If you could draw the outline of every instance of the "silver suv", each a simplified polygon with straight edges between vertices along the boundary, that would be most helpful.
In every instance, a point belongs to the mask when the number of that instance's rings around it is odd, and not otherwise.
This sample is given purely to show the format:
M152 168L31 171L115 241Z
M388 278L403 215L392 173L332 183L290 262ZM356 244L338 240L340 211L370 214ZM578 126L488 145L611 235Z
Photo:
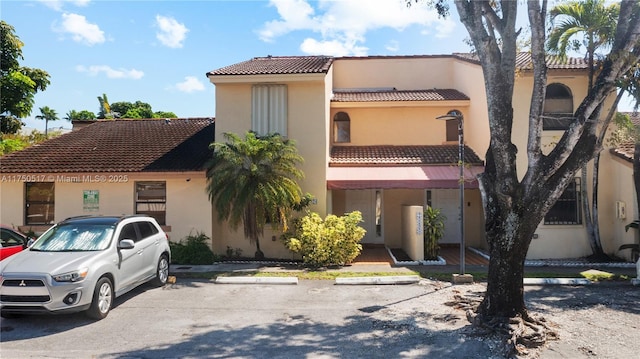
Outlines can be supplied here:
M43 234L27 249L0 262L0 316L7 318L19 314L60 313L86 311L87 315L95 319L101 319L107 317L115 298L150 280L159 287L167 283L171 256L167 235L152 217L136 215L123 217L111 216L86 216L69 218L52 227Z

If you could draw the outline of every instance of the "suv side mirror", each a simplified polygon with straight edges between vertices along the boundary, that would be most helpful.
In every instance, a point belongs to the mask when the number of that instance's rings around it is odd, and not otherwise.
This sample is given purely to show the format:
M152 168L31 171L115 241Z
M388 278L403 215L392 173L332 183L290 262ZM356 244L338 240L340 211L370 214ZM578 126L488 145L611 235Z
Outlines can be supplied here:
M26 241L25 249L32 246L32 245L35 241L36 239L32 237L29 237L27 243Z
M119 249L133 249L135 245L133 240L129 239L124 239L119 241L118 246Z

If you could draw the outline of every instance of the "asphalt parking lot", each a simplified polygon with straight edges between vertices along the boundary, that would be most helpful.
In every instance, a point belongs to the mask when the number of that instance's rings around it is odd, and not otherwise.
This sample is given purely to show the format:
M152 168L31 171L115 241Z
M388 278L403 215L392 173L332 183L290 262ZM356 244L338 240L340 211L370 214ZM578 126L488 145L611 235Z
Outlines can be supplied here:
M0 319L0 358L298 358L502 358L497 338L480 334L467 320L463 311L453 306L457 295L479 300L486 289L486 283L453 286L449 283L422 279L417 283L401 285L340 285L330 280L300 280L297 285L269 284L215 284L212 280L179 278L176 283L159 288L144 285L116 300L116 305L106 319L95 322L80 314L53 316L26 316L14 319ZM525 286L527 305L533 314L542 314L559 333L559 340L550 342L540 353L532 352L530 358L637 358L637 344L640 340L640 309L640 287L624 283L578 285Z
M214 284L208 280L179 279L175 284L162 288L143 286L117 300L117 305L105 320L94 322L79 314L60 316L27 316L15 319L1 319L1 339L0 358L199 358L207 357L242 358L416 358L428 356L450 358L487 358L490 348L479 338L465 335L466 322L455 309L442 305L440 299L432 301L429 297L443 290L453 290L429 282L407 285L341 286L325 280L304 280L295 285L234 285ZM442 314L430 310L431 305L440 307Z

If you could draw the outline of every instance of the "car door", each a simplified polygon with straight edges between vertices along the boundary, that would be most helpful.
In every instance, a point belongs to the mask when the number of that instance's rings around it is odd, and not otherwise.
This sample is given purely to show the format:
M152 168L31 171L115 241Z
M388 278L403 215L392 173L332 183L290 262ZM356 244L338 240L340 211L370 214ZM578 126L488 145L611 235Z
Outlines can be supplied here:
M139 235L135 223L129 223L123 225L118 236L118 243L125 239L133 240L135 246L131 249L118 249L120 260L118 273L120 286L116 283L117 291L121 288L129 286L136 282L141 275L143 258L143 251L139 243L140 241Z
M143 251L142 256L142 275L146 278L155 274L157 263L159 257L158 248L160 244L159 231L150 221L139 221L137 225L141 238L139 242L140 249Z

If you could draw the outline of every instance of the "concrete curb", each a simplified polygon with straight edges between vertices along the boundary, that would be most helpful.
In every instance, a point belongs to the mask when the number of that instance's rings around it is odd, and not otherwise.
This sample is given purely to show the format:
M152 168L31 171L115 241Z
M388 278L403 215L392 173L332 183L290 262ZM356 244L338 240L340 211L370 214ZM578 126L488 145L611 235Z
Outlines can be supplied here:
M368 277L337 277L335 280L335 284L342 285L379 285L386 284L384 285L399 284L412 284L420 282L420 277L416 275L407 275L405 276L390 276Z
M524 278L523 283L525 285L589 285L593 283L590 280L582 278Z
M216 284L274 284L297 285L298 283L298 277L263 277L241 276L232 276L230 277L217 277L215 281Z

